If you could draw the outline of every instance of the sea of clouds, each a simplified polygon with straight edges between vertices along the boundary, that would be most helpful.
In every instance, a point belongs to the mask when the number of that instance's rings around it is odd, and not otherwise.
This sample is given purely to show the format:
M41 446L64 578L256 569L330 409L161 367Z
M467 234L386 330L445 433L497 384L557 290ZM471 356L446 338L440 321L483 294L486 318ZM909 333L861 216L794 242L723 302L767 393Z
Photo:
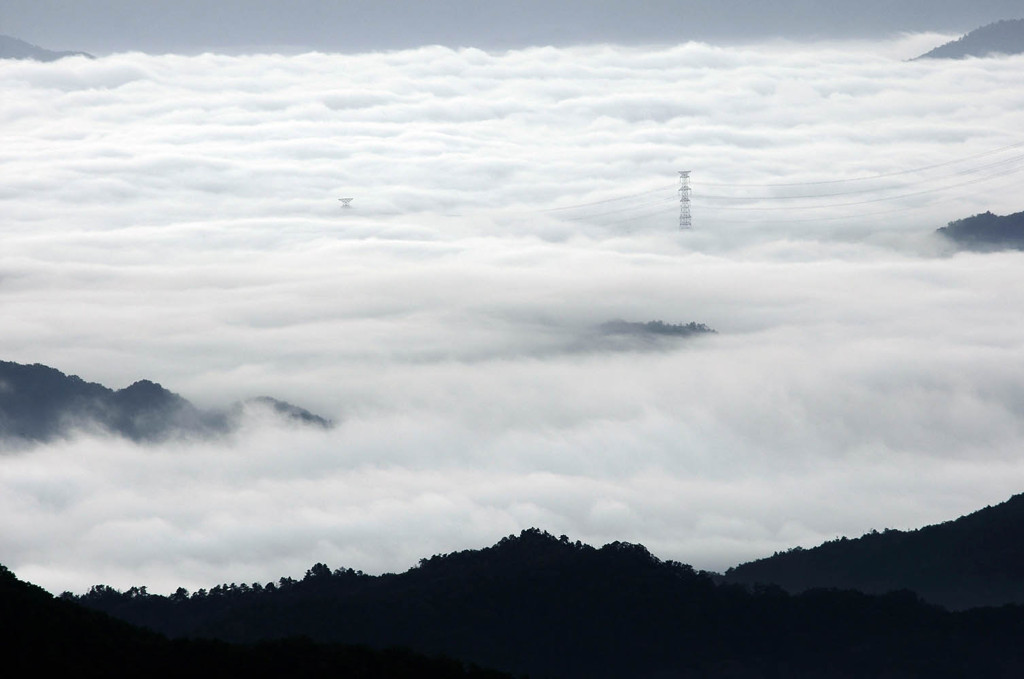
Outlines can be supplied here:
M157 591L297 577L316 561L375 572L404 570L429 554L482 547L530 525L595 544L618 540L643 543L657 555L717 570L782 549L886 527L909 528L951 518L1024 491L1024 253L958 254L932 233L946 222L987 210L1002 214L1024 210L1019 188L1024 162L1024 57L907 62L949 36L918 35L882 42L716 46L535 48L501 53L437 47L369 54L155 56L133 53L46 63L0 60L0 359L47 365L116 388L147 377L205 407L267 393L336 420L332 431L294 429L255 418L229 440L138 445L93 434L0 455L0 563L53 591L145 584ZM600 326L614 320L707 323L719 333L687 339L609 337ZM677 170L692 170L693 231L678 231Z

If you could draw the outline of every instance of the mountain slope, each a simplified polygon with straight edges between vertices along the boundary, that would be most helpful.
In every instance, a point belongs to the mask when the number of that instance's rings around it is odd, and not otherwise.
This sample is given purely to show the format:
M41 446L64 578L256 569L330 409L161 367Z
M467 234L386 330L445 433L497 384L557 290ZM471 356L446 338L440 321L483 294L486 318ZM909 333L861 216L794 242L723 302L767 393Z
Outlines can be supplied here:
M452 659L429 658L398 650L380 651L341 645L318 645L306 640L290 640L250 645L236 645L207 641L169 641L163 636L133 626L65 599L56 599L42 589L19 580L8 570L0 565L0 667L8 677L50 676L111 677L344 677L348 679L377 679L381 677L400 679L512 679L497 672L465 667Z
M974 216L950 222L947 226L938 229L937 233L957 244L960 248L979 251L990 251L1006 249L1024 249L1024 212L999 217L988 211Z
M716 585L711 577L682 564L658 560L641 546L616 542L598 549L531 529L488 548L432 557L406 573L372 576L317 564L299 581L283 578L277 583L221 586L191 595L182 590L169 597L150 595L138 587L123 593L99 585L78 601L169 634L246 641L303 635L316 640L382 646L398 644L426 654L441 653L519 674L567 679L745 677L1011 677L1024 672L1024 650L1018 642L1024 630L1024 609L1012 607L995 612L951 613L923 603L907 592L875 597L856 592L817 591L791 597L778 589Z
M771 583L793 592L819 587L845 588L877 593L903 589L913 590L928 601L954 609L1024 602L1024 493L1001 504L983 509L955 520L910 531L874 532L855 539L841 538L807 550L796 549L735 567L726 573L725 580L731 583Z
M116 391L40 364L29 365L0 361L0 438L12 442L42 442L68 435L77 430L114 433L136 441L149 442L184 436L208 437L227 433L238 425L245 405L260 407L280 418L302 424L327 427L329 422L301 408L266 397L251 400L226 411L199 409L184 398L151 381L143 380Z
M143 657L147 656L162 642L159 636L69 602L55 599L42 589L19 580L8 570L0 565L0 643L4 649L2 666L7 676L33 676L45 667L59 672L92 667L87 676L96 676L105 672L115 676L128 676L128 670L134 665L139 666Z
M1024 19L998 21L974 30L956 40L939 46L916 59L933 58L961 59L968 57L984 57L996 54L1010 55L1024 53Z
M82 52L61 51L61 52L45 49L19 39L4 35L0 35L0 59L30 59L38 61L54 61L66 57L83 56L93 59L92 55Z

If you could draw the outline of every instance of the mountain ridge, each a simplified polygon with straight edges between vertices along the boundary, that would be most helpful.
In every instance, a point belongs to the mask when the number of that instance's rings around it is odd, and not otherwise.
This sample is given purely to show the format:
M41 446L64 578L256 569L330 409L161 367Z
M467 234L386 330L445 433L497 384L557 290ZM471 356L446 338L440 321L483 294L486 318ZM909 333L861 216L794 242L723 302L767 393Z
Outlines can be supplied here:
M55 598L37 586L19 580L11 571L0 565L0 638L5 676L21 677L49 675L104 678L167 677L289 677L370 679L513 679L508 675L465 665L451 658L430 658L399 649L376 650L352 646L315 644L307 640L289 639L251 645L234 645L208 640L173 640L63 598Z
M120 390L114 390L38 363L29 365L0 360L0 440L12 444L42 443L69 436L78 431L87 431L116 434L137 442L152 443L172 438L191 437L209 438L228 434L239 426L246 405L262 407L285 421L326 428L332 426L330 421L297 406L265 396L239 402L224 410L198 408L183 397L150 380L139 380Z
M969 57L977 57L981 58L999 54L1012 55L1024 53L1024 19L1006 19L986 25L971 31L957 39L939 46L915 58L914 60L943 58L948 59L961 59Z
M925 600L955 610L977 607L1024 603L1024 494L1017 494L1002 503L984 508L952 520L908 531L890 530L872 532L857 538L839 538L808 549L796 548L731 568L725 573L724 582L748 585L759 583L777 585L790 592L799 592L822 587L852 589L868 593L880 593L903 589L912 590Z
M151 595L138 586L124 593L100 585L72 600L175 637L220 639L240 644L302 635L318 642L357 644L377 648L394 644L425 654L439 653L515 674L566 679L682 679L705 677L810 679L984 677L1019 676L1024 670L1024 650L1018 642L1024 630L1024 608L1017 606L954 613L926 603L907 591L878 595L822 589L791 595L778 588L717 584L712 576L681 563L657 559L644 546L617 541L598 548L529 528L490 547L432 556L404 573L374 576L315 563L300 581L284 577L276 583L220 586L190 594L182 589L169 596Z
M962 249L985 252L1007 249L1024 249L1024 211L1004 216L1000 216L988 211L973 216L949 222L947 226L937 229L936 233L954 243Z
M46 49L11 36L0 34L0 59L28 59L45 62L54 61L67 57L82 56L94 60L94 56L85 52L71 51L57 51Z

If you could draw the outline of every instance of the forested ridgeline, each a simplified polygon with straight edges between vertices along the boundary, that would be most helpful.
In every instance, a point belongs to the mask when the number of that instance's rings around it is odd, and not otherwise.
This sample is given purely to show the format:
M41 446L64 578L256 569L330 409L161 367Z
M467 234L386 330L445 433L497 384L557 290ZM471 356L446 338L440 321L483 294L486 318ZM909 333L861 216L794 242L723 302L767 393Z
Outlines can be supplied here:
M1019 494L1000 504L985 508L954 520L910 531L887 530L880 532L874 531L856 539L840 538L810 549L794 549L729 569L725 576L726 581L736 583L774 583L793 593L817 587L835 587L877 593L900 589L911 589L928 601L954 609L1001 605L1009 603L1024 604L1024 494Z
M374 647L400 645L428 654L439 653L518 674L567 679L627 677L1024 677L1024 609L1012 607L955 613L925 603L908 591L876 596L850 591L816 590L793 596L776 587L717 584L712 576L676 562L659 560L638 544L613 543L599 549L531 529L488 548L435 556L404 573L375 576L316 564L300 581L284 578L275 583L219 586L207 591L158 596L136 587L124 593L98 585L77 601L173 636L206 637L245 642L302 635L318 641L363 644Z
M956 244L960 249L980 251L989 251L1015 249L1024 249L1024 211L1004 216L996 215L991 212L987 212L950 222L946 227L939 228L937 232Z
M19 580L7 569L0 565L0 643L3 677L62 676L109 678L135 677L290 677L370 679L511 679L510 675L463 665L449 658L424 656L400 649L377 650L351 645L315 643L307 639L285 639L252 644L234 644L213 640L170 640L154 631L145 630L63 598L55 598L43 589Z

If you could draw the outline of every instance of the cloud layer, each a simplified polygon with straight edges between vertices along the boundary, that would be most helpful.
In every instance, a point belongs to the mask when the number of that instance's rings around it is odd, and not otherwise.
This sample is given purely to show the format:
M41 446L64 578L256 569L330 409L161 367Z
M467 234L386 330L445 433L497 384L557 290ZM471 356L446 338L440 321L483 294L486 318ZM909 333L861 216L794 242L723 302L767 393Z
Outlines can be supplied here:
M715 570L783 548L877 528L918 526L999 501L1024 488L1024 398L1022 254L951 254L930 233L950 220L983 211L1020 211L1016 190L1024 160L1024 62L1017 58L922 63L904 61L943 39L915 35L895 42L718 47L531 49L500 54L439 48L361 55L156 57L132 53L51 63L0 62L0 213L5 243L0 255L0 353L5 360L41 362L118 389L144 376L209 407L266 392L339 421L332 432L292 431L255 419L228 445L176 443L149 447L89 436L0 457L0 562L52 590L147 584L156 591L299 574L316 560L375 572L406 569L423 555L485 545L529 525L596 543L618 539L642 542L659 555ZM708 323L720 333L671 343L606 341L600 325L612 320ZM676 230L679 169L693 170L693 232Z

